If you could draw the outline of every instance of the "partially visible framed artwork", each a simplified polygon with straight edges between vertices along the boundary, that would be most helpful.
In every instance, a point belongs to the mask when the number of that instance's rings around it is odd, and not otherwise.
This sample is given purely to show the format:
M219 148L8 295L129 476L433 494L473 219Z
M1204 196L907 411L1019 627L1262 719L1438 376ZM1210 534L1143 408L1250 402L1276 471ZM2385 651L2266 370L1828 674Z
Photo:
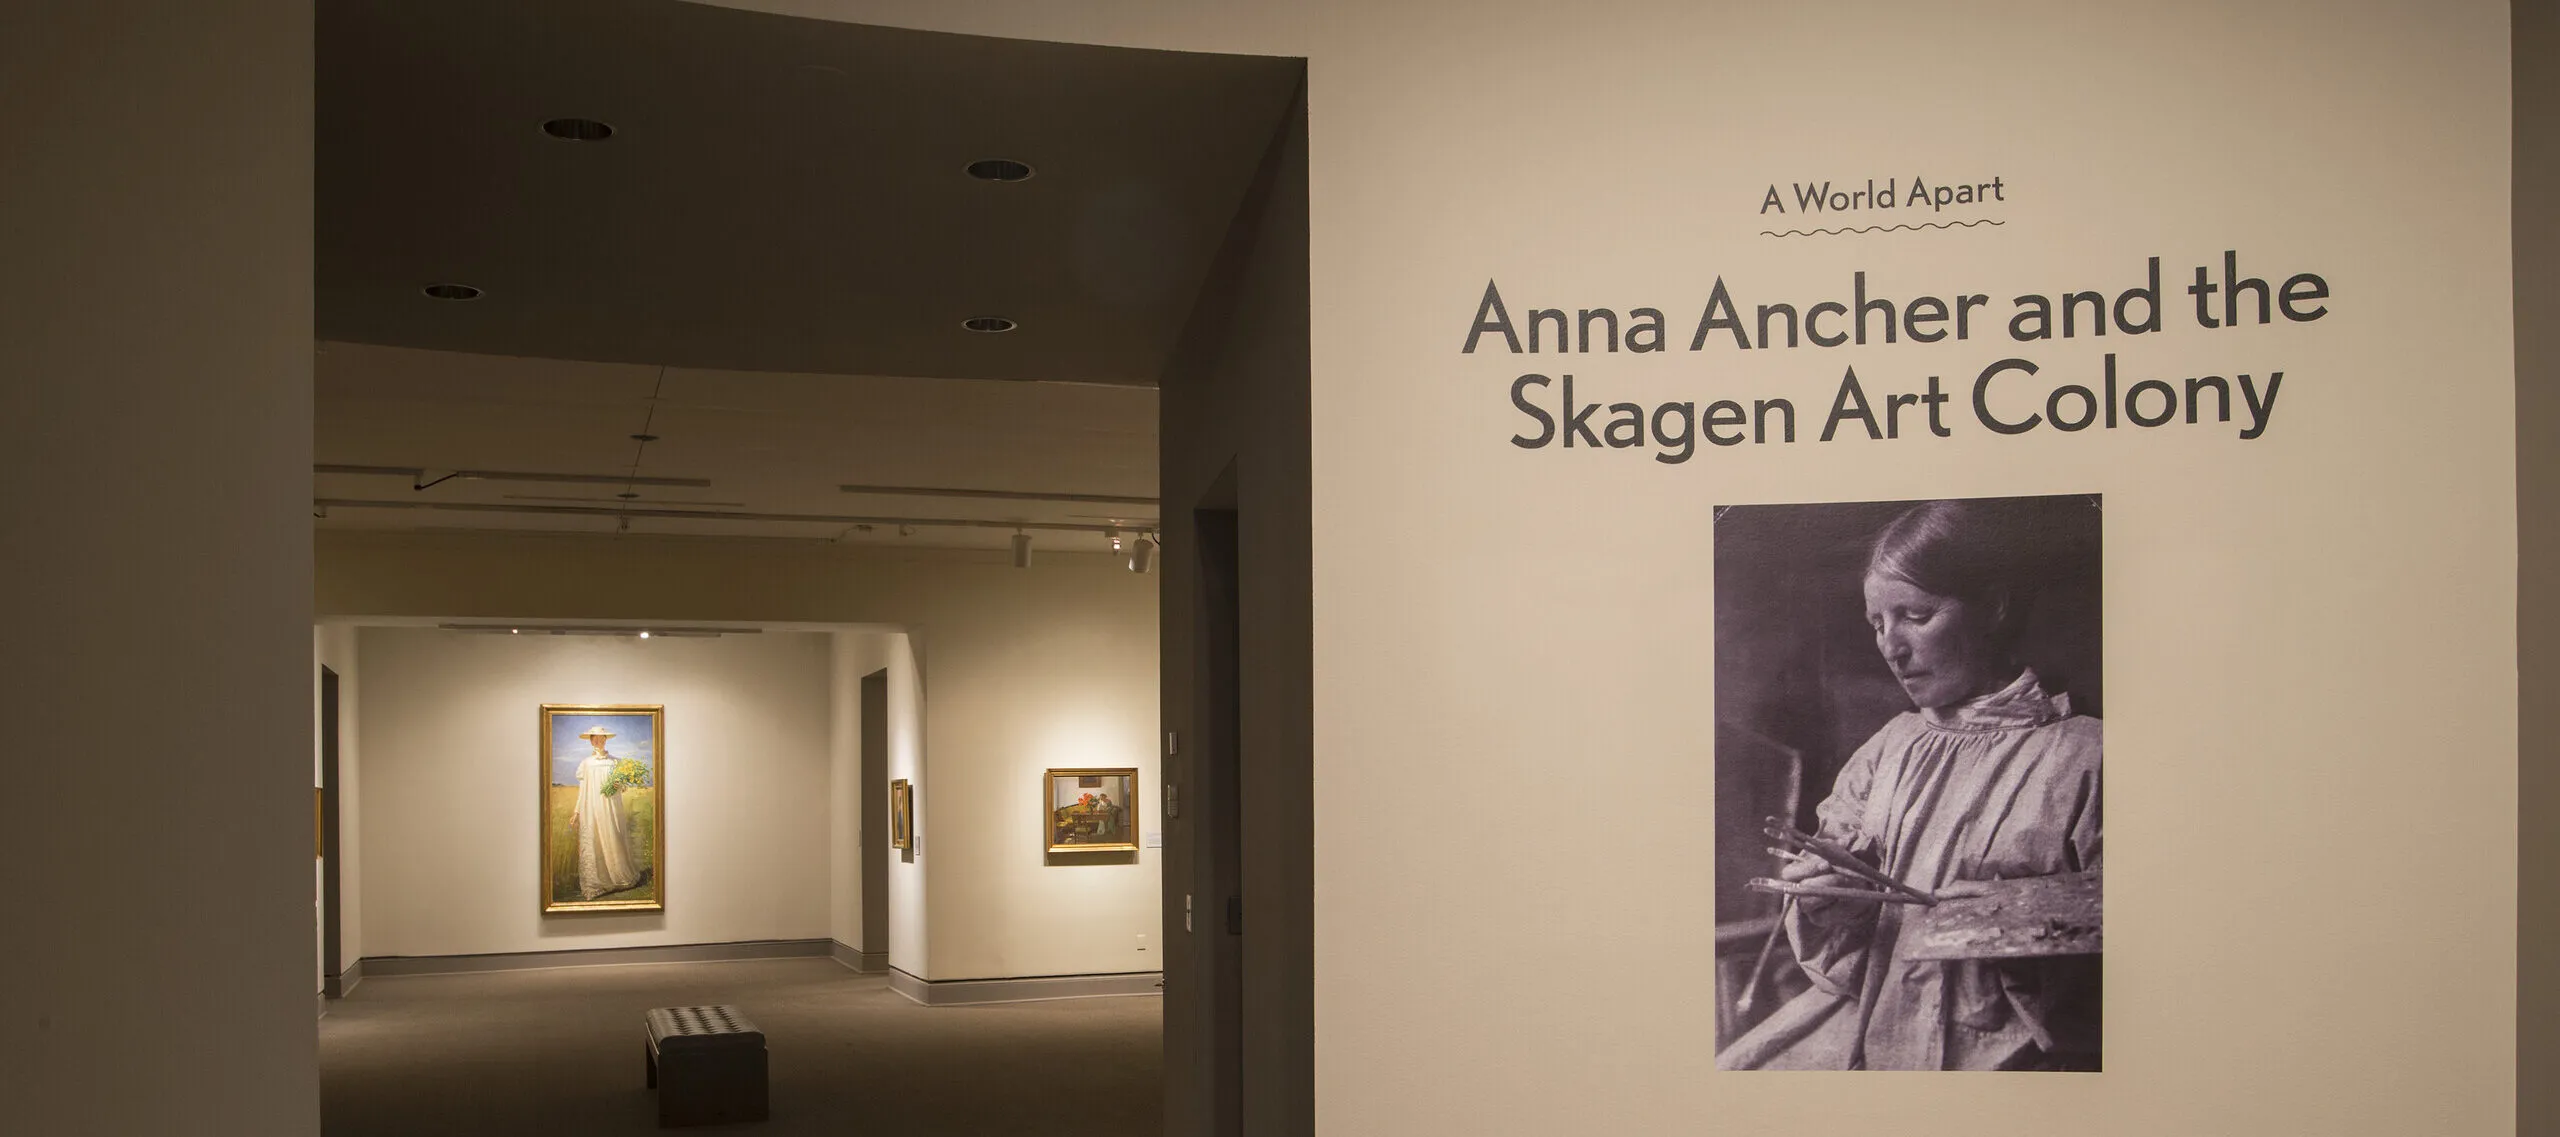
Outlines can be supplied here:
M1043 783L1045 844L1051 853L1136 851L1138 847L1137 818L1138 771L1134 768L1048 769Z
M541 836L540 893L543 913L591 911L651 911L664 909L664 854L663 705L544 704L540 709Z
M912 850L914 837L911 783L905 779L896 779L890 784L890 835L892 848L899 850Z

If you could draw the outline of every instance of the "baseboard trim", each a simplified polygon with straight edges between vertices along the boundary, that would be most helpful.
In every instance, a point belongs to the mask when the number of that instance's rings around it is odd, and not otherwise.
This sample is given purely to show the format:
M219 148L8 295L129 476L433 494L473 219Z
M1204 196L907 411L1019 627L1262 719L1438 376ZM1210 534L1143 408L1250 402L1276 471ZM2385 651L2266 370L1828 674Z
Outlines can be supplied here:
M359 962L364 974L372 976L405 976L630 964L738 961L830 955L830 939L774 940L464 955L367 957Z
M883 973L890 970L886 953L865 953L840 941L830 940L830 955L840 964L855 972L867 974Z
M364 961L359 959L344 966L340 975L324 976L322 995L326 999L332 1000L346 997L363 979Z
M925 1007L1081 998L1161 995L1163 974L1156 972L929 981L892 967L889 971L890 989Z

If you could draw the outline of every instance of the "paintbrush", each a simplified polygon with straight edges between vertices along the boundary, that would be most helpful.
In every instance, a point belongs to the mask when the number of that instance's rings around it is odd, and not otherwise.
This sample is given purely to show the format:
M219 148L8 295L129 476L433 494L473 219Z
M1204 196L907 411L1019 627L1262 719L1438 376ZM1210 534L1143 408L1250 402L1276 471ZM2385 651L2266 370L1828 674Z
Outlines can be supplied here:
M1935 896L1906 884L1874 868L1847 850L1796 830L1780 818L1768 816L1764 830L1766 835L1802 854L1812 855L1843 872L1899 894L1910 902L1933 906L1939 900Z
M1750 890L1804 898L1819 898L1870 902L1926 905L1933 902L1897 893L1871 889L1810 885L1765 878L1755 878L1748 881L1745 887Z

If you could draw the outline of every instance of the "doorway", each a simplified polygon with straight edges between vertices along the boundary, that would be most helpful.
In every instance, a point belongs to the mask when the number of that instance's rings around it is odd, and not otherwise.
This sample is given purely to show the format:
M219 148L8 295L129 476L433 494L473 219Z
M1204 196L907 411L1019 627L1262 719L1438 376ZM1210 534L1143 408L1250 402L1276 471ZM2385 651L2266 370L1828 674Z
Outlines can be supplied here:
M323 995L331 1000L345 995L342 935L342 889L340 731L340 677L336 671L325 666L320 669L319 726L318 858L320 865L320 945Z

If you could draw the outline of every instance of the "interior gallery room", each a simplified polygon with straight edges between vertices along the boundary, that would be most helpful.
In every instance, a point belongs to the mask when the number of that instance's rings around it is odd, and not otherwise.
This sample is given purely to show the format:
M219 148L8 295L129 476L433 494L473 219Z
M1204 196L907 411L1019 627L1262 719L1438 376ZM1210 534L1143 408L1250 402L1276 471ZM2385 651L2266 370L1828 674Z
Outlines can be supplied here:
M2560 1135L2560 765L2531 715L2560 691L2560 401L2549 299L2560 293L2560 18L2496 0L1773 5L926 0L41 0L0 13L0 353L16 822L0 827L0 1132L36 1135L1030 1134L1071 1137L1891 1131L1896 1137Z

